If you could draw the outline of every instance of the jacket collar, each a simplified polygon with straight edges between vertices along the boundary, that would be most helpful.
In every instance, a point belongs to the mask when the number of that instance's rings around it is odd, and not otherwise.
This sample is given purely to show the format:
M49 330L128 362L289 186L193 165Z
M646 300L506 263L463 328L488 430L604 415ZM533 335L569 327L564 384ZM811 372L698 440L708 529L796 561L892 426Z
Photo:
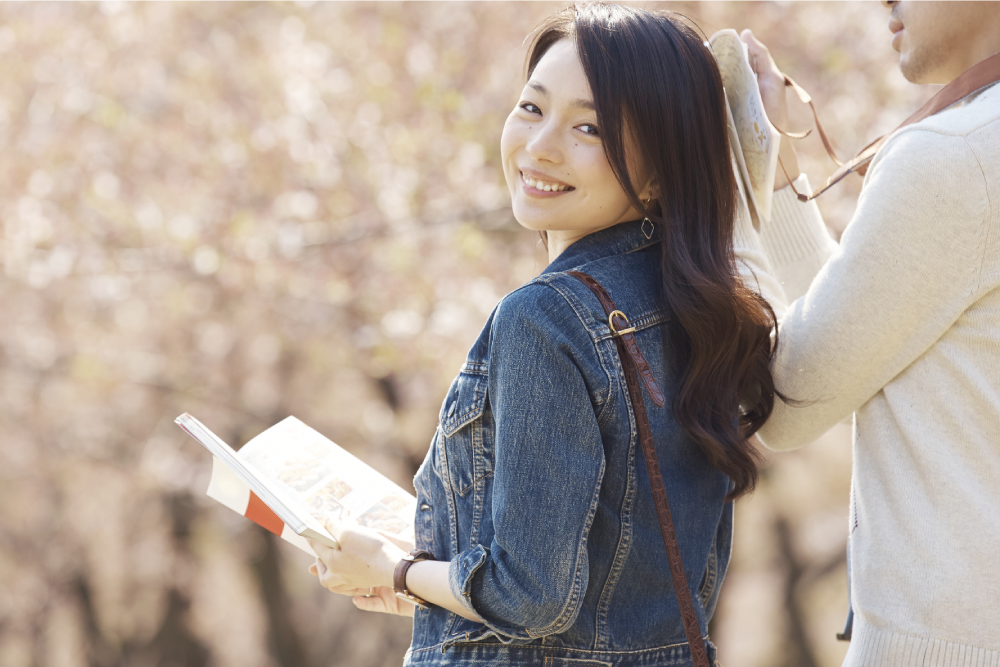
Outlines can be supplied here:
M648 238L642 229L643 219L615 224L608 228L589 234L571 245L562 253L543 271L541 275L570 270L592 261L606 257L634 252L660 242L661 232L659 226L654 225L652 233ZM645 228L649 231L649 223Z

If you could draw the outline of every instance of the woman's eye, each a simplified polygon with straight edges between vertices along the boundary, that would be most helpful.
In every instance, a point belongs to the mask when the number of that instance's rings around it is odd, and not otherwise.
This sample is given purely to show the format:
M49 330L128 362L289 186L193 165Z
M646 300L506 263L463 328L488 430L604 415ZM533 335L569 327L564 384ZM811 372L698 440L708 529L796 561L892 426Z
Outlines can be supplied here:
M586 133L592 136L600 136L598 129L596 125L588 124L584 124L577 127Z
M524 102L519 105L519 107L530 113L535 114L541 114L541 110L535 105L529 102Z

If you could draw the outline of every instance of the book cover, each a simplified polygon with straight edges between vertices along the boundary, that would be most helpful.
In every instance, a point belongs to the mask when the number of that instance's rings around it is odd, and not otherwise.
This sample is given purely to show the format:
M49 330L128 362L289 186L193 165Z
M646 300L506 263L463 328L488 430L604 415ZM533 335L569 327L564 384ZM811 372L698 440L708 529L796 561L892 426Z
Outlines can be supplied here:
M207 495L312 555L306 537L332 545L336 544L321 523L323 519L342 522L351 522L405 542L412 542L416 499L400 487L295 417L289 417L258 435L237 452L196 419L185 413L174 421L213 454L213 469Z
M750 65L747 53L747 47L735 30L725 29L715 33L709 40L709 45L716 58L722 78L729 110L731 143L749 207L760 220L769 221L780 140L780 136L767 117L757 83L757 77Z

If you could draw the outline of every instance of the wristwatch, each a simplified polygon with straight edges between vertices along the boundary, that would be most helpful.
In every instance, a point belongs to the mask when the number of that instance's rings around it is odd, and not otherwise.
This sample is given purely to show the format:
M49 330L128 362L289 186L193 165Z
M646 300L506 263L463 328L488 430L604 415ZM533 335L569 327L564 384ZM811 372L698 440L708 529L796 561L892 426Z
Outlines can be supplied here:
M393 589L397 597L404 599L421 607L424 608L432 604L411 593L406 587L406 575L410 567L416 562L436 560L435 556L426 550L417 550L415 549L403 557L395 567L393 579Z

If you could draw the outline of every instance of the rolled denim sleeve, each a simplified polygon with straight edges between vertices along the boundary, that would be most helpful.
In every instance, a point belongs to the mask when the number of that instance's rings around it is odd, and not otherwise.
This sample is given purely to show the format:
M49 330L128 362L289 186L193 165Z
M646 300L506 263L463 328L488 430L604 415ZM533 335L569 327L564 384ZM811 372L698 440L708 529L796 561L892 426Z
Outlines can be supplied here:
M496 426L492 511L494 538L489 545L478 545L459 554L451 563L450 583L453 594L466 608L478 614L501 639L524 640L564 631L576 619L588 581L587 539L595 514L605 465L603 445L592 395L608 397L610 384L587 329L561 294L549 286L533 284L511 293L498 307L491 333L488 395Z

